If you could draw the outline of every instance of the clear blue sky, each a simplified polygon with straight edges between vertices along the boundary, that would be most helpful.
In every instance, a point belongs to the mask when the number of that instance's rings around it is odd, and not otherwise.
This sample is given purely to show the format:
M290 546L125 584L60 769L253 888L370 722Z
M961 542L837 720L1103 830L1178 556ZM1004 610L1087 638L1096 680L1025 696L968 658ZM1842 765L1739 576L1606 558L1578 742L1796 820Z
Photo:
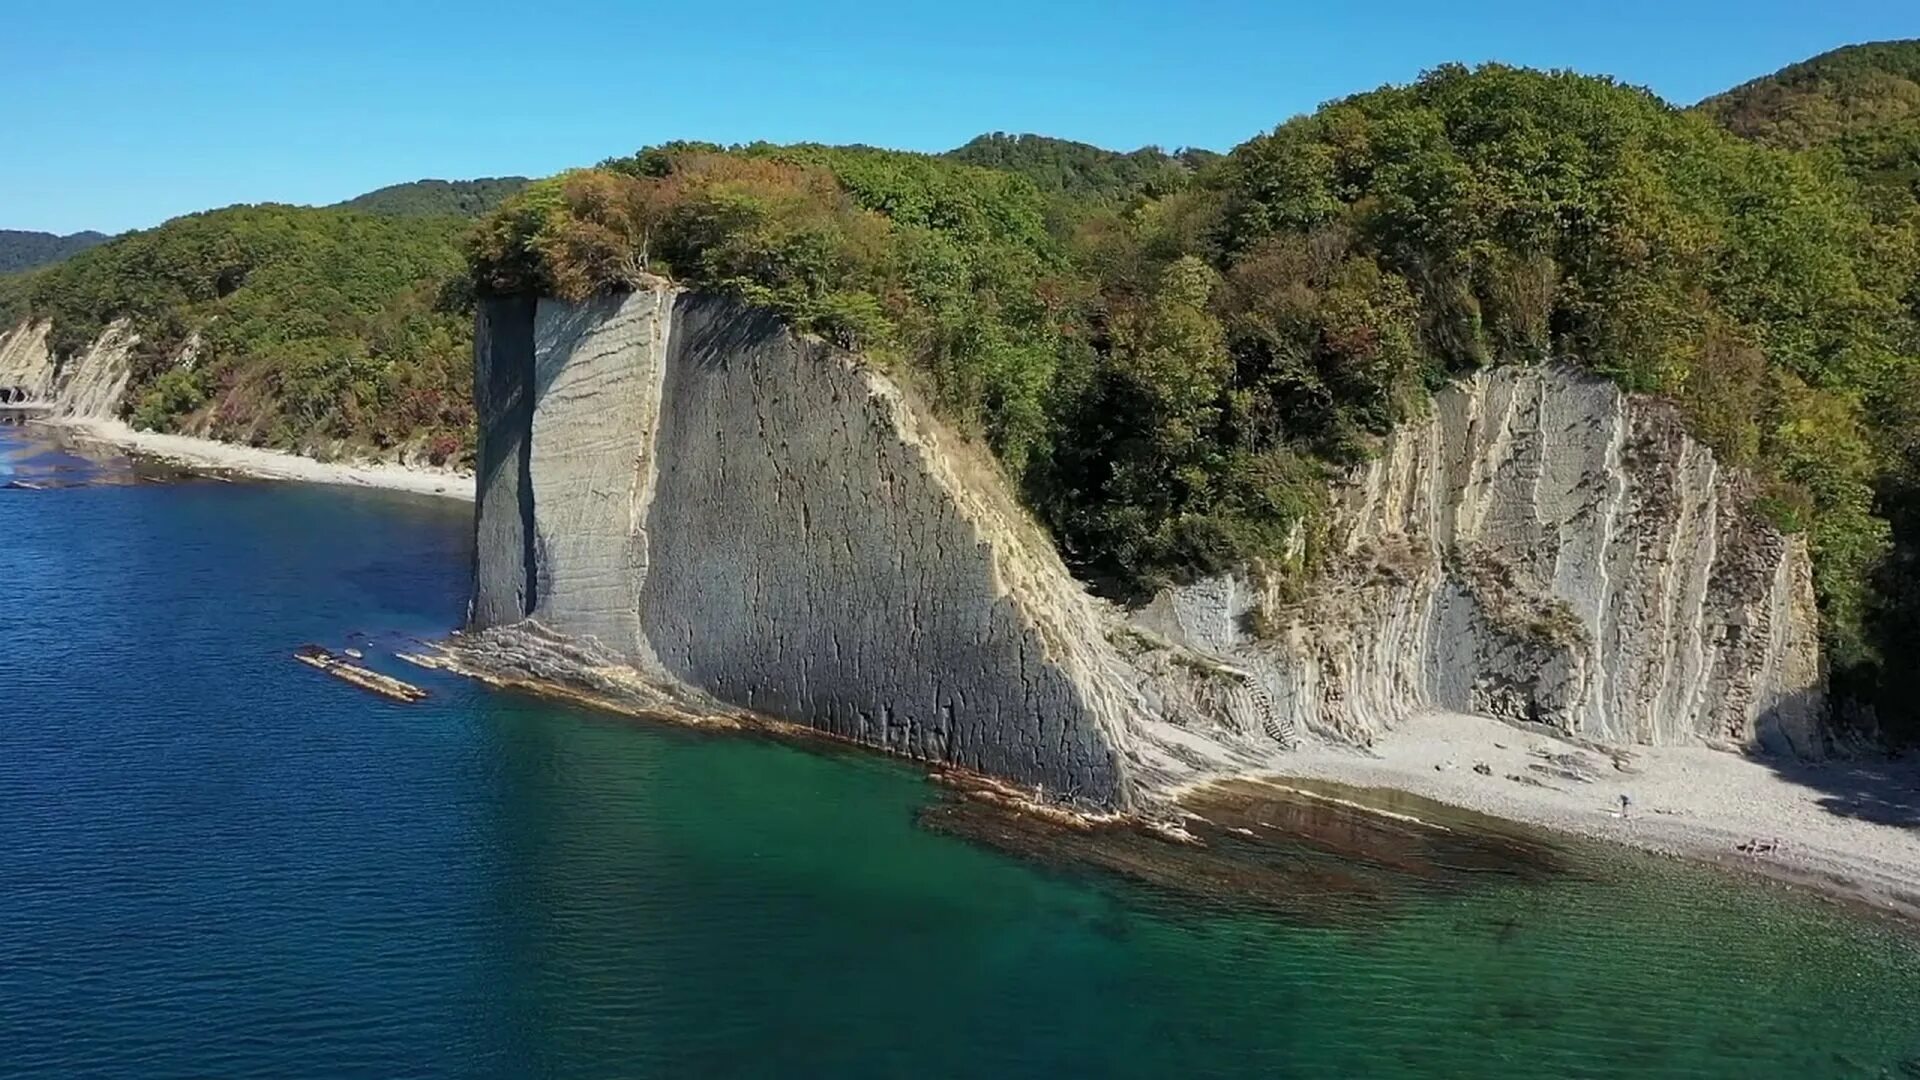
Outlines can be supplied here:
M1756 0L1485 3L1385 0L1364 4L994 0L953 3L662 2L417 4L405 0L280 3L0 0L0 227L65 230L141 228L182 212L245 201L327 202L420 176L542 175L670 138L851 142L924 150L947 149L984 130L1034 131L1116 147L1197 145L1222 149L1330 98L1409 78L1439 62L1492 60L1611 74L1684 103L1844 43L1920 35L1920 4L1910 0Z

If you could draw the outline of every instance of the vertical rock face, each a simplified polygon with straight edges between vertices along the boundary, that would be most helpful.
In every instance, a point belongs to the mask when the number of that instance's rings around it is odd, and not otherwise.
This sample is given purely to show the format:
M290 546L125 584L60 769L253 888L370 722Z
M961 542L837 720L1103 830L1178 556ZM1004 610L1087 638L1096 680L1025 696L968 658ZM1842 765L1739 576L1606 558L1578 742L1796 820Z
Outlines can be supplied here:
M1495 370L1439 394L1430 419L1403 427L1339 497L1325 575L1304 603L1288 606L1237 579L1217 579L1164 594L1142 615L1145 623L1209 653L1255 667L1283 712L1305 725L1363 742L1416 708L1439 707L1549 725L1599 742L1663 744L1706 740L1816 756L1826 750L1822 682L1809 558L1800 538L1783 536L1754 515L1746 486L1685 433L1671 406L1627 397L1610 383L1563 368Z
M86 349L62 362L52 356L47 346L52 324L44 321L18 325L0 337L0 389L7 390L8 404L31 404L56 417L76 419L104 419L116 416L131 375L129 357L138 340L123 319L109 324Z
M117 415L131 376L130 354L138 339L129 329L125 320L117 320L107 326L87 349L63 365L54 395L56 415L69 418L91 420L112 418Z
M1066 799L1117 806L1129 798L1120 752L1137 695L1109 670L1119 667L1095 602L1081 592L1012 501L891 383L826 345L792 336L773 318L724 299L683 294L664 286L582 303L486 301L479 316L477 385L483 426L474 627L482 630L523 617L651 677L695 688L719 701L894 751L1039 785Z
M56 371L47 347L47 339L51 329L51 322L42 321L35 323L22 323L0 335L0 387L8 391L9 403L42 403L50 397Z
M534 615L545 624L600 643L623 657L645 656L640 592L648 573L648 514L656 464L656 445L674 294L663 289L599 298L582 305L541 303L536 311L529 463L535 494L534 541L536 568Z
M476 313L474 391L479 430L476 449L476 531L474 575L469 621L478 626L506 625L528 616L533 609L536 570L529 456L533 381L533 300L522 298L499 298L479 305Z

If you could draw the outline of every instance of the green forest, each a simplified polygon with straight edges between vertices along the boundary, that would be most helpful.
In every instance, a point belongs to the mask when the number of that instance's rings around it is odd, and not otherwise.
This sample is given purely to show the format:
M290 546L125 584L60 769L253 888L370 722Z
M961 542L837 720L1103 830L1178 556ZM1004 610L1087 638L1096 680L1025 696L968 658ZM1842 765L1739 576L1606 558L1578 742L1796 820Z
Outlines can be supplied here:
M1037 136L986 135L942 156L857 147L669 144L515 189L475 226L469 199L412 218L263 206L198 215L122 239L35 275L0 280L0 316L53 316L61 349L73 349L110 317L132 316L146 343L132 408L136 421L162 428L213 415L222 436L295 447L322 438L390 448L426 433L451 460L469 453L467 309L474 290L583 296L652 274L739 294L916 382L949 418L987 443L1077 572L1111 596L1136 598L1165 582L1237 565L1296 582L1283 540L1319 520L1330 478L1365 457L1447 379L1489 365L1564 359L1680 403L1700 436L1762 480L1766 513L1811 541L1833 680L1844 701L1875 705L1890 727L1913 714L1910 656L1920 631L1920 43L1842 49L1684 110L1612 79L1510 68L1450 66L1298 116L1229 152L1118 152ZM168 359L192 331L207 343L190 369Z
M1170 153L1151 146L1123 153L1076 142L1031 134L989 133L980 136L941 156L950 161L1022 174L1044 193L1105 202L1123 201L1138 195L1159 196L1182 188L1194 172L1221 157L1220 153L1190 148Z
M499 177L456 181L427 179L383 187L337 204L336 208L384 216L417 217L480 217L495 210L508 198L522 190L529 182L525 177Z
M105 242L109 238L101 233L89 231L65 235L42 232L0 229L0 274L10 274L56 263L78 252Z
M334 210L265 205L192 214L151 230L132 233L33 274L0 279L0 321L10 325L28 316L52 320L51 347L57 356L72 357L111 320L125 318L139 337L126 407L134 424L164 431L195 425L217 439L324 453L341 442L384 452L410 445L441 461L459 462L471 451L471 326L460 240L471 224L459 218L392 218ZM191 337L199 344L185 364L180 352Z

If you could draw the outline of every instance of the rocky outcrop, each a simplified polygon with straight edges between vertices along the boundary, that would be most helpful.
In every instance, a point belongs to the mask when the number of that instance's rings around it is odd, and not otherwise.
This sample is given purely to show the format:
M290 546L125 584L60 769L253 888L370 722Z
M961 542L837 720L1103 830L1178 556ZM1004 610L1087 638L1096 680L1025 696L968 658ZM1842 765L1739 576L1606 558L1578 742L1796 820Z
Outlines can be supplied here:
M50 321L22 322L0 334L0 392L4 390L8 404L33 404L46 402L50 397L56 371L46 343L52 328Z
M1269 768L1305 732L1363 743L1417 709L1448 708L1539 724L1605 742L1715 741L1817 754L1823 746L1820 676L1806 551L1753 516L1744 486L1683 432L1670 409L1621 395L1609 384L1553 368L1494 372L1438 396L1431 418L1408 426L1340 493L1318 580L1294 603L1236 576L1169 591L1141 612L1125 613L1087 594L977 449L945 430L908 391L866 363L734 301L659 285L577 304L519 298L484 299L477 314L475 391L481 426L472 625L454 650L463 669L678 713L747 711L901 754L1007 778L1084 806L1132 807L1196 780Z
M52 323L44 321L19 324L0 338L0 390L5 390L6 404L32 406L44 415L66 419L104 419L116 416L131 375L130 354L138 340L123 319L109 324L86 349L71 357L55 358L47 346Z
M1438 395L1428 420L1404 426L1338 496L1320 577L1292 604L1240 577L1219 578L1164 593L1140 618L1177 641L1255 672L1291 723L1363 743L1417 709L1442 708L1546 725L1597 742L1667 744L1705 741L1817 756L1827 751L1823 687L1809 558L1802 538L1784 536L1753 513L1748 485L1685 433L1671 406L1622 394L1612 383L1560 367L1487 372Z
M606 689L618 665L681 706L706 699L903 754L1011 779L1088 806L1128 805L1138 782L1187 772L1192 761L1217 759L1234 732L1207 718L1230 716L1207 679L1185 674L1156 683L1114 645L1123 620L1080 588L986 462L940 427L901 387L841 351L791 334L773 317L725 299L660 287L579 303L487 300L478 315L476 390L482 421L473 629L462 648L475 663L513 666ZM1190 736L1196 749L1174 751L1158 733L1169 715L1212 732Z
M124 320L117 320L107 326L85 351L64 363L54 393L54 414L61 417L85 420L112 418L117 415L131 376L130 355L138 340Z

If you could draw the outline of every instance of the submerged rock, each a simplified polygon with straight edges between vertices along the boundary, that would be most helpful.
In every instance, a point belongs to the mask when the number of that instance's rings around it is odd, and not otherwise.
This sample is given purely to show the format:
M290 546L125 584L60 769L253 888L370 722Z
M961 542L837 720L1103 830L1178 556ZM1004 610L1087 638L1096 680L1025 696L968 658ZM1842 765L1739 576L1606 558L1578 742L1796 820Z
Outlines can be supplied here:
M357 687L388 699L411 704L423 700L429 696L428 692L417 686L350 662L317 645L303 645L293 655L298 661Z

